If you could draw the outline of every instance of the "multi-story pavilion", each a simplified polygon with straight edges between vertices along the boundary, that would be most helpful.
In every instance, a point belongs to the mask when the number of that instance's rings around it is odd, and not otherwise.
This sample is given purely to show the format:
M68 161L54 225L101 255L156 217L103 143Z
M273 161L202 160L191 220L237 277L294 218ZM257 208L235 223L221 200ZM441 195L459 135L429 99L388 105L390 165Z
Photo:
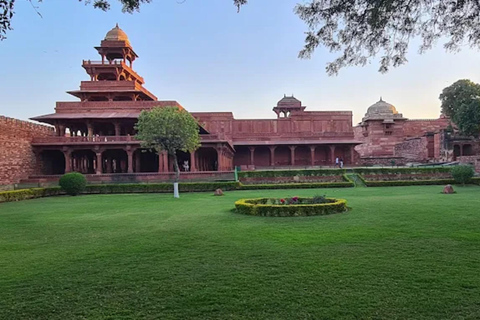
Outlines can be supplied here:
M39 175L55 175L73 171L96 175L151 173L161 173L173 171L172 159L165 154L158 155L151 151L142 149L139 142L134 138L135 130L134 126L141 111L158 106L181 106L177 101L160 101L143 86L145 80L133 70L133 63L138 57L131 45L127 36L118 26L109 31L99 47L95 48L102 59L98 61L84 60L82 66L90 77L89 81L82 81L79 90L67 92L81 100L76 102L57 102L55 113L31 118L55 126L55 136L34 138L32 145L37 158ZM300 101L293 97L284 96L273 109L278 119L237 120L230 112L190 113L198 120L202 146L192 154L180 153L178 157L181 165L187 163L190 172L231 171L235 165L250 168L303 166L333 166L336 157L343 158L346 165L355 162L354 148L359 142L354 139L352 123L352 112L338 112L324 111L306 112Z

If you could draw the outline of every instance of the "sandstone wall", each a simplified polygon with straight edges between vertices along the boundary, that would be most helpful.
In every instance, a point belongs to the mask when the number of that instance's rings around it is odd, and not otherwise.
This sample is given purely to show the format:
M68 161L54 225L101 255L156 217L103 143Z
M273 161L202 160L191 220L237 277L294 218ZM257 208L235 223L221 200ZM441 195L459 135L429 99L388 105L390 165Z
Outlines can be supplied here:
M474 166L475 170L475 172L480 173L480 155L475 155L477 156L463 156L457 157L457 160L462 164L470 164Z
M413 161L424 161L428 160L428 146L429 146L427 137L420 137L416 138L412 138L407 140L402 143L400 143L395 146L394 155L397 157L402 157L408 160Z
M0 190L13 188L13 185L26 178L30 175L34 174L37 164L31 145L32 138L36 136L48 136L54 134L53 128L11 118L0 116Z

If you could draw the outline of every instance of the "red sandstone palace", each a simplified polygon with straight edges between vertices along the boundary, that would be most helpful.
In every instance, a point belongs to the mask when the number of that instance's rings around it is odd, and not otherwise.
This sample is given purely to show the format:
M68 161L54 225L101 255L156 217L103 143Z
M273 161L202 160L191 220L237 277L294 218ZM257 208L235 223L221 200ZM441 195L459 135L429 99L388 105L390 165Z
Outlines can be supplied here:
M140 111L157 106L181 106L177 101L160 101L143 86L144 79L134 71L133 64L137 56L124 32L116 25L106 36L99 47L95 47L101 57L99 61L84 60L82 65L90 77L90 81L82 81L79 90L67 92L81 100L77 102L57 102L55 113L31 118L37 121L54 125L56 136L34 138L32 145L41 165L41 173L45 175L76 171L88 174L163 172L172 171L172 160L165 153L159 156L152 152L141 149L139 141L135 140L134 126ZM189 171L231 171L235 165L247 168L295 166L318 166L333 165L336 157L344 159L345 164L353 164L355 156L354 147L362 142L355 140L352 123L352 112L326 112L322 111L308 112L297 98L284 96L273 109L278 119L268 120L238 120L229 112L190 113L200 122L201 147L191 154L179 153L180 163L188 163Z
M186 168L185 179L231 179L231 172L235 166L248 170L276 168L334 166L336 158L342 159L345 165L363 165L418 162L447 161L478 154L479 147L477 142L452 136L444 130L449 126L449 120L443 117L429 120L408 120L398 113L394 106L382 100L369 107L360 125L353 127L351 111L305 111L306 107L294 96L284 96L273 109L276 119L235 119L231 112L194 112L190 114L198 120L202 146L192 154L179 152L180 167ZM99 61L85 60L81 64L91 79L81 82L80 89L67 92L81 101L56 103L55 113L39 116L31 119L54 126L39 125L0 116L0 186L13 185L23 179L28 182L54 181L64 172L75 171L87 174L90 181L125 181L166 180L170 178L173 167L172 159L165 154L158 155L142 148L136 139L134 126L140 112L158 106L181 106L177 101L162 101L144 87L144 79L134 71L133 64L137 57L126 34L117 26L109 31L96 49L100 56Z

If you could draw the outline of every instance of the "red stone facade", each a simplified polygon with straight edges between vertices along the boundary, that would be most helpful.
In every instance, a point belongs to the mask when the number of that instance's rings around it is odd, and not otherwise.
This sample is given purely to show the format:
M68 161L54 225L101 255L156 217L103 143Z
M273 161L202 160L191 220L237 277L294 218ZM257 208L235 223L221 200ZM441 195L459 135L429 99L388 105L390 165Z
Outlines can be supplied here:
M379 164L390 165L394 160L396 164L403 164L409 162L417 162L442 161L442 146L441 135L449 125L449 121L446 117L441 117L437 119L415 120L411 120L404 118L402 114L398 113L394 106L380 99L379 101L370 107L362 120L362 123L354 129L356 139L364 142L355 149L360 155L360 164L368 165Z
M133 63L138 57L125 34L118 26L109 31L99 47L95 48L101 57L99 61L83 60L82 66L90 77L90 81L81 81L80 89L67 92L81 100L77 102L57 102L54 113L31 118L55 126L55 136L34 138L32 145L42 163L30 181L44 179L71 171L78 171L88 175L97 175L91 181L106 179L114 180L121 175L138 176L138 180L144 179L144 174L148 173L158 178L166 176L161 174L173 171L173 158L165 154L158 155L148 150L143 150L135 137L135 124L141 111L160 106L174 106L183 108L177 101L160 101L143 86L145 80L133 70ZM191 176L198 172L231 172L236 165L244 169L310 166L334 166L337 158L347 165L354 164L357 156L353 148L362 142L355 140L352 123L352 112L338 111L305 111L306 107L297 98L284 96L273 109L277 119L253 119L245 120L235 119L230 112L191 113L198 121L202 147L191 153L178 153L179 166Z
M41 137L48 137L54 134L53 128L28 122L0 116L0 190L11 189L21 180L35 173L38 163L34 154L31 143L34 138Z

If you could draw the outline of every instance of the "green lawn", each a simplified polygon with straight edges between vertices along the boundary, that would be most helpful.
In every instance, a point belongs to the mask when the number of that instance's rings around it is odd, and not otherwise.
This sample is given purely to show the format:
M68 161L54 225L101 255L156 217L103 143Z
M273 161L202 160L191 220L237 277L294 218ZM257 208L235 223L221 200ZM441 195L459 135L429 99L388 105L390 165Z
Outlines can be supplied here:
M238 215L232 212L234 200L245 197L274 196L313 196L316 190L272 190L227 192L224 197L215 197L210 194L184 194L177 200L166 194L98 195L46 198L0 205L0 319L370 319L480 319L480 187L457 187L458 194L442 195L440 186L412 187L325 189L318 192L329 196L346 198L353 211L330 216L289 218L267 218Z

